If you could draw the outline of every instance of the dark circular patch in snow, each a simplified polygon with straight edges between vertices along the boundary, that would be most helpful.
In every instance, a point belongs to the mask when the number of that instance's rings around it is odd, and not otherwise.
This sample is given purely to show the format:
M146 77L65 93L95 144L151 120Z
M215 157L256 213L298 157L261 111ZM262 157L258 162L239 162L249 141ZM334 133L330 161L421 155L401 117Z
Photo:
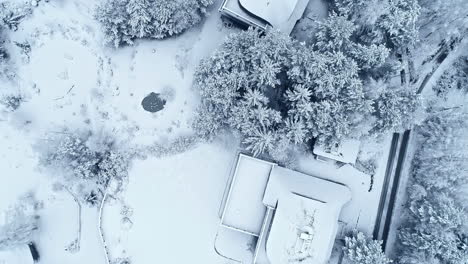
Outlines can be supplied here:
M162 99L158 93L151 92L150 94L145 97L142 101L142 106L144 109L145 110L152 113L157 112L163 109L166 103L166 100Z

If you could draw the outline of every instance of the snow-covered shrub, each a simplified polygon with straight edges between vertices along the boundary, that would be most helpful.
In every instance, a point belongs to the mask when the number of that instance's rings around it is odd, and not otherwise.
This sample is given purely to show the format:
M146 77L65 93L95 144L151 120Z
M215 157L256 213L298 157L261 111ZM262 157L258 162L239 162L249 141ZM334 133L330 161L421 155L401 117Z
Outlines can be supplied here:
M28 195L21 198L15 206L7 211L5 224L0 226L0 250L4 250L26 245L32 242L35 234L39 228L39 217L36 213L36 203L32 195Z
M0 99L0 103L8 112L12 112L19 108L24 99L21 95L7 95Z
M4 27L12 30L16 30L20 22L26 17L32 14L32 7L29 1L0 1L0 27Z
M162 39L179 34L201 22L207 12L207 8L213 3L212 0L114 0L105 0L98 8L95 16L102 26L107 42L111 43L116 47L125 44L132 44L134 39L147 38Z
M356 162L355 167L359 170L371 176L375 174L377 167L377 162L375 159L363 160L358 159Z
M32 13L32 9L29 1L25 1L7 0L0 0L0 77L11 75L10 69L7 66L7 62L9 55L5 46L5 42L7 41L7 37L6 30L17 30L18 25L24 18L28 16Z
M8 54L6 48L4 47L5 37L3 31L3 27L0 23L0 78L6 64L6 62L8 58Z
M152 156L158 157L162 157L176 154L184 152L194 147L199 140L199 137L189 136L185 137L183 136L164 144L157 143L151 146L147 150L148 154Z
M347 259L353 264L385 264L392 263L392 261L386 257L382 249L382 241L376 240L366 236L364 233L355 231L352 235L345 238L345 245L343 248L344 253Z
M3 42L5 40L2 40L2 31L0 26L0 66L5 63L5 62L8 57L8 55L5 48L4 49Z
M468 94L468 56L462 56L456 60L450 68L446 70L433 87L433 89L437 94L437 95L442 97L446 97L449 92L454 89L460 90Z
M44 167L51 169L63 175L62 181L66 187L77 193L79 198L86 202L94 204L100 200L111 179L121 180L127 176L129 163L129 154L121 151L115 146L113 140L109 137L103 137L98 135L79 133L70 133L66 132L51 137L51 141L41 157L40 162Z
M0 227L0 249L7 249L25 245L32 242L32 237L34 233L38 230L38 216L21 216L13 221L6 224Z

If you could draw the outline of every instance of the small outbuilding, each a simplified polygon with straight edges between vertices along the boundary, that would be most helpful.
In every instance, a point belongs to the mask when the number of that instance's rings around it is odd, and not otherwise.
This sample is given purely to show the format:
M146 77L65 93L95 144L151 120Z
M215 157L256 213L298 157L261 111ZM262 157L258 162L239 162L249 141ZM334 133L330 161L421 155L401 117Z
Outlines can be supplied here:
M325 158L340 162L347 164L352 164L354 165L357 159L359 153L360 147L360 141L355 139L347 139L342 141L338 144L330 148L320 144L316 143L313 148L313 154L317 155L317 158L321 160Z

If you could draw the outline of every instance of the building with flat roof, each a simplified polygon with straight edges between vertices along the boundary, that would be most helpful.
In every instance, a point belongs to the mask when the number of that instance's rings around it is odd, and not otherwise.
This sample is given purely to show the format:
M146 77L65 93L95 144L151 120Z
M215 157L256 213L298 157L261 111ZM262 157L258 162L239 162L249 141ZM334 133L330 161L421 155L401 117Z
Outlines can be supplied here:
M289 35L297 22L302 16L308 4L309 0L224 0L219 10L222 14L243 24L264 30L269 26L279 30Z
M308 260L304 263L325 264L330 257L338 228L338 220L341 209L351 198L351 192L347 186L284 168L272 163L240 154L226 200L221 218L221 227L241 232L256 237L256 245L252 263L267 264L274 264L293 263L300 260Z

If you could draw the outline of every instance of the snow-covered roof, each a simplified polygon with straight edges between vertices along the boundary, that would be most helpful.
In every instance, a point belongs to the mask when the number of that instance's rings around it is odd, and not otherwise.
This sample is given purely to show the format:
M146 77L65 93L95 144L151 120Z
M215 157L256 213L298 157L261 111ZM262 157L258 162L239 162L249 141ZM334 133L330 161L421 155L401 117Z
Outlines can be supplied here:
M329 205L325 203L312 199L306 198L298 195L290 194L280 198L273 221L266 246L266 252L271 264L295 263L301 259L308 260L304 263L323 264L327 262L331 254L337 229L337 214L336 210L330 210Z
M338 225L338 219L341 209L351 198L351 192L347 186L284 168L275 166L272 170L263 201L265 205L276 207L276 213L273 219L270 234L267 240L266 250L271 263L288 263L292 260L306 257L317 264L326 263L331 254ZM310 233L309 239L303 239L299 236Z
M225 0L219 11L227 14L248 24L264 29L269 25L287 34L290 34L296 23L302 16L309 1L310 0Z
M251 15L242 8L239 2L239 0L224 0L219 10L221 13L237 20L249 26L255 27L260 29L262 30L266 30L268 23L260 18Z
M267 184L271 169L274 164L240 154L238 160L224 210L222 216L221 224L226 227L250 234L258 236L261 230L266 208L262 202L263 194Z
M338 161L345 163L355 164L359 152L360 144L360 140L348 139L343 141L332 149L330 149L320 144L315 144L313 149L313 153L320 156Z
M340 207L351 199L351 193L348 187L343 185L288 169L277 166L276 165L271 171L270 176L263 200L264 204L271 207L276 207L276 203L283 193L292 193L324 202L335 207Z
M326 263L330 255L338 227L338 219L342 206L351 199L351 191L344 185L284 168L275 164L240 154L236 167L227 198L221 221L222 226L259 237L259 241L255 253L255 260L265 255L269 261L255 263L288 263L290 258L301 257L305 254L313 259L316 264ZM271 214L275 209L277 213Z

